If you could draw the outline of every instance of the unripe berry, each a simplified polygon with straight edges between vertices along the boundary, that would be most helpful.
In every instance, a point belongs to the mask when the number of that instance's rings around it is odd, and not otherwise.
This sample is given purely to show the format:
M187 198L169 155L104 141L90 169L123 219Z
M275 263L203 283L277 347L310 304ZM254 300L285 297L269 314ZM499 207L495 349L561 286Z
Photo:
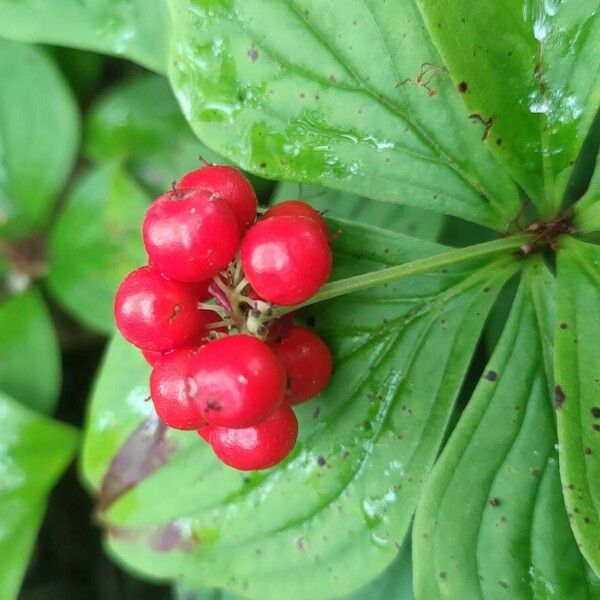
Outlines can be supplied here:
M143 225L143 233L144 243L151 263L167 276L184 282L203 282L227 267L234 256L239 243L239 231L236 219L230 208L220 197L205 190L174 191L164 194L154 201L147 211Z
M315 294L328 278L331 272L332 258L327 238L315 222L304 217L292 216L279 216L263 220L251 227L242 241L241 256L243 270L253 289L264 300L281 305L291 305L303 302Z
M279 338L272 341L268 344L281 361L287 373L288 381L286 400L291 404L298 404L309 400L319 394L327 385L330 379L332 371L332 359L330 351L321 338L307 328L292 324Z
M210 313L198 310L194 287L165 277L153 267L147 266L136 269L125 278L117 290L114 306L114 313L116 325L125 339L142 349L160 352L165 352L182 346L198 335L211 320Z
M251 183L240 171L228 165L207 165L185 175L177 184L177 188L183 189L204 188L215 192L227 203L235 215L240 231L242 231L255 221L257 209L257 201L255 192Z
M270 207L265 213L264 218L279 216L300 216L308 218L314 221L319 227L325 235L328 235L328 226L321 213L317 211L307 203L299 200L288 200Z
M265 420L253 426L241 429L231 429L215 426L200 430L199 434L206 439L207 437L217 457L226 464L239 470L257 470L269 468L281 462L292 450L297 440L298 428L297 418L290 407L286 405L282 407Z

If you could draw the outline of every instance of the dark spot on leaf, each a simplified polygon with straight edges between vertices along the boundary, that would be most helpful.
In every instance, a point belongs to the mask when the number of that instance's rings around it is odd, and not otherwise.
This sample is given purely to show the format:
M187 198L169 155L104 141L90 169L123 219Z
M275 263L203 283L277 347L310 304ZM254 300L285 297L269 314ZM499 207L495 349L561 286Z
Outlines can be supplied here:
M336 78L333 74L328 77L329 81L333 84L337 83L337 79Z
M591 409L591 413L594 418L599 419L600 419L600 407L592 407Z
M306 94L303 92L300 93L300 98L305 98Z
M489 505L493 507L497 507L500 506L501 502L498 497L494 497L489 500Z
M556 385L554 391L555 408L558 410L561 408L564 403L565 399L565 395L560 385Z
M583 521L587 524L588 524L592 521L591 520L590 518L586 516L586 517L583 518Z
M253 46L248 50L247 55L253 63L257 60L259 54L258 53L257 49Z
M108 525L108 533L111 537L146 546L157 552L169 552L177 548L186 551L190 551L202 540L193 540L188 537L184 537L181 527L172 522L167 524L157 525L131 526L123 527L125 526Z
M561 323L560 326L560 328L564 330L565 328L566 330L568 326L567 323Z
M325 466L326 464L326 460L324 456L320 455L317 458L317 464L320 466Z
M494 370L490 370L485 374L484 378L489 381L493 381L492 382L497 380L497 372L493 371Z
M298 550L302 551L302 552L306 550L306 543L303 537L300 537L296 539L295 544L298 549Z
M263 169L267 167L267 163L265 162L261 162L259 166Z
M502 588L506 589L510 588L509 587L508 583L505 582L501 580L497 582Z
M488 293L490 291L490 287L485 287L483 290L484 293Z
M345 459L346 459L350 456L350 452L348 450L344 450L343 455L342 453L342 458Z
M496 143L498 146L502 145L503 141L503 139L499 137L497 138L496 139Z
M536 478L540 476L541 472L540 468L536 467L532 467L534 468L531 468L530 472L532 476L532 477Z
M480 122L484 126L484 130L482 134L482 141L486 141L488 137L490 130L494 123L495 118L496 117L492 116L486 119L479 113L473 113L469 115L469 119Z
M587 455L591 455L593 453L592 448L588 447L587 446L584 450L584 454Z
M593 427L594 430L599 431L600 431L600 424L594 424Z
M460 93L464 93L467 91L468 87L468 85L466 81L462 81L458 84L457 88Z
M447 572L445 571L441 571L440 573L439 571L439 576L441 579L445 579L447 576Z
M312 417L315 418L315 419L319 417L321 410L319 406L318 406L314 409Z
M113 459L101 483L97 509L101 514L116 500L143 480L154 471L166 463L176 448L164 439L166 427L158 418L154 412L142 422L133 432L121 447Z

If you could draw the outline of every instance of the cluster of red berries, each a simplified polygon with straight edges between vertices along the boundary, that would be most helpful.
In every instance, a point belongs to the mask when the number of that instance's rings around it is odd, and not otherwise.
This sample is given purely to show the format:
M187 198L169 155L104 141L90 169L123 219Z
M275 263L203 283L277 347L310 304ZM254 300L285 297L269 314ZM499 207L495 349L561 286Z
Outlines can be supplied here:
M149 392L158 416L167 426L184 430L196 430L224 463L241 470L263 469L277 464L291 452L297 439L298 423L291 406L311 399L322 391L331 377L332 361L328 347L310 329L294 324L290 314L275 306L290 307L308 300L328 280L332 262L326 223L320 214L304 202L293 200L274 206L257 219L257 200L252 184L236 169L223 165L207 165L188 174L151 204L143 222L143 237L149 264L135 270L124 279L116 294L114 310L116 324L124 338L139 348L152 367Z

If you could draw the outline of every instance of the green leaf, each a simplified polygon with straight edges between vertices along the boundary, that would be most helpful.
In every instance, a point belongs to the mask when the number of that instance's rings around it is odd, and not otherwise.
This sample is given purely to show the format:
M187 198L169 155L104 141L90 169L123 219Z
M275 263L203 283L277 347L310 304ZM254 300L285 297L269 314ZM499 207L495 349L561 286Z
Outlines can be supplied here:
M553 216L560 205L572 167L600 104L600 54L598 44L600 33L599 0L562 2L558 0L478 3L476 7L468 0L437 2L417 0L430 32L456 85L464 90L463 97L469 112L488 124L487 144L536 204L542 215Z
M271 201L275 204L290 199L301 199L307 202L317 210L326 212L327 216L346 219L363 224L378 227L428 240L436 240L442 228L444 218L441 214L425 210L386 203L358 196L354 194L312 185L300 185L292 183L280 183L277 188Z
M59 4L49 2L45 0L28 0L24 2L9 0L0 0L0 36L14 40L79 48L127 58L155 71L161 72L165 70L169 32L169 15L165 0L61 0Z
M600 586L587 575L585 563L569 527L560 485L554 419L545 367L543 346L551 347L548 319L553 312L554 280L539 259L529 266L514 303L506 328L474 394L425 488L417 513L413 538L415 567L415 592L419 598L477 599L482 598L564 598L575 599L600 598Z
M73 428L48 419L28 410L4 395L0 393L0 472L1 476L0 495L0 578L2 584L2 599L10 600L16 597L35 542L36 534L44 513L47 495L74 455L77 438L76 432Z
M428 36L414 1L382 3L371 0L287 0L275 3L258 0L175 0L171 1L174 40L169 68L171 81L184 112L199 137L211 148L251 171L276 179L315 183L380 200L434 210L504 230L518 210L516 188L481 143L482 126L469 120L457 93L446 74L439 69L429 72L435 97L415 82L424 67L441 61Z
M15 237L44 226L47 222L57 195L62 188L71 169L77 149L79 124L76 103L60 72L48 57L40 50L33 47L0 39L0 157L0 233ZM0 14L0 24L4 20Z
M298 447L287 462L273 470L246 475L219 464L195 434L161 430L146 399L148 370L138 351L118 338L112 342L97 380L87 423L82 465L87 485L100 492L99 503L107 530L109 551L126 566L149 578L178 579L188 586L223 587L253 598L279 598L291 588L301 589L309 598L327 598L353 591L378 575L395 557L407 531L422 485L441 445L453 405L490 306L503 283L519 266L512 256L480 266L470 265L407 279L310 307L304 314L331 346L335 360L335 373L325 394L298 409L301 434ZM389 232L339 222L340 236L334 243L336 279L441 252L444 247Z
M42 298L37 290L32 289L27 292L9 297L0 302L0 391L18 399L25 405L34 410L48 414L53 412L58 396L61 378L60 352L52 322Z
M403 544L402 549L398 555L382 574L375 578L372 582L350 594L338 597L338 600L413 600L412 585L412 570L410 544ZM175 600L243 600L243 597L228 591L214 589L197 591L176 587ZM297 594L301 589L294 590Z
M112 311L113 297L119 282L131 270L145 263L146 259L141 239L141 223L149 199L139 188L118 166L107 164L90 171L80 180L70 194L60 212L51 232L49 243L50 270L47 280L50 291L65 308L85 324L102 332L110 332L114 329Z
M598 314L600 310L600 247L569 238L561 242L561 249L558 254L558 327L556 335L555 397L556 403L561 475L567 508L571 515L571 526L582 552L596 572L600 575L600 460L600 411L599 388L600 358L597 345L600 333Z
M99 88L104 85L103 78L106 65L105 57L93 52L78 50L66 47L48 46L46 49L64 74L70 85L76 95L80 105L87 106Z
M128 171L134 175L154 193L159 194L170 188L172 181L189 171L200 166L199 155L211 162L222 162L220 158L200 143L183 117L167 81L164 77L152 75L136 78L109 90L90 111L86 121L84 144L86 154L93 160L100 162L122 160Z
M600 230L600 155L599 153L596 163L595 169L588 188L585 193L573 208L573 213L574 225L577 231L584 233L594 232Z

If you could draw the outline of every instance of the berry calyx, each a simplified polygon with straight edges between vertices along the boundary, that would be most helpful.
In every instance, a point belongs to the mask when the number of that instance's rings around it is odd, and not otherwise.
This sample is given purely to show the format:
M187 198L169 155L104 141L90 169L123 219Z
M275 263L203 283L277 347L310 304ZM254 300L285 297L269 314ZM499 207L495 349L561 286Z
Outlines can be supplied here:
M196 383L190 375L190 365L198 349L192 348L185 348L173 352L165 356L153 369L150 379L150 394L158 417L167 425L176 429L186 430L199 429L206 424L198 405L194 402Z
M239 470L257 470L269 468L277 464L287 457L292 450L297 439L298 429L298 421L290 406L283 406L265 420L253 426L241 429L232 429L213 426L198 433L203 437L207 436L212 449L220 460L226 464Z
M227 204L217 195L205 190L194 189L175 191L164 194L154 201L147 211L143 225L143 234L144 244L151 263L166 276L185 282L201 282L212 277L225 268L233 258L239 242L239 230L235 216Z
M288 383L286 394L286 401L293 405L307 401L321 393L330 380L333 366L331 354L328 348L321 338L307 328L292 324L281 337L268 343L270 347L281 361L287 373Z
M245 275L256 293L262 298L275 304L284 305L293 305L303 302L315 294L328 278L331 272L332 258L327 238L315 222L304 217L292 216L277 216L263 220L251 227L242 241L241 250L241 260Z
M227 165L206 165L185 175L177 184L177 188L182 189L204 188L214 191L228 204L236 218L240 231L244 230L255 221L257 209L257 198L251 183L239 170Z
M135 270L124 279L117 290L114 306L115 322L123 337L136 346L146 350L165 352L183 346L196 336L211 320L210 313L197 310L197 300L193 286L167 278L150 265Z
M279 216L299 216L308 218L315 222L326 236L328 235L328 226L321 213L317 211L311 206L305 202L298 200L288 200L275 205L269 208L264 215L264 218Z
M243 428L260 422L279 407L284 398L286 378L284 368L266 343L252 336L244 334L235 334L215 340L199 349L190 363L190 375L195 381L193 400L199 408L204 419L210 424L234 428Z

